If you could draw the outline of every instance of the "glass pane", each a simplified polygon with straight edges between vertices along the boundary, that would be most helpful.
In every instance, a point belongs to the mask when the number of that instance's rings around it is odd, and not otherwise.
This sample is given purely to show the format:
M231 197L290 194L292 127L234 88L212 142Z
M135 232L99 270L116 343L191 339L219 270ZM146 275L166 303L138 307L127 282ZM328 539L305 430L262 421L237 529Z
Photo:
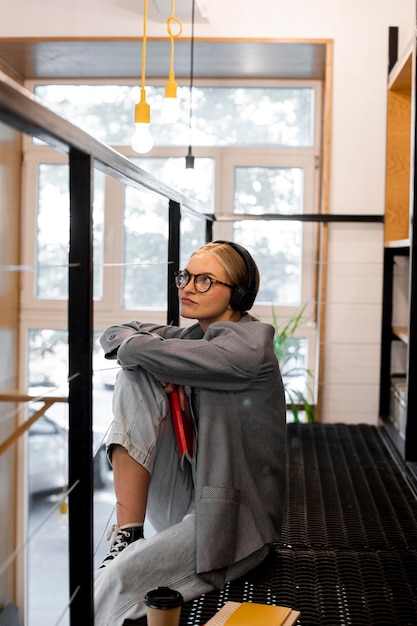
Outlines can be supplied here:
M96 300L101 300L103 296L104 249L105 210L105 186L106 176L98 170L94 170L93 224L93 298Z
M279 87L202 87L196 87L193 93L193 117L196 121L193 137L193 145L237 145L289 147L307 147L313 145L313 127L314 89L304 87L295 88Z
M274 167L234 167L234 203L233 207L234 213L249 214L287 214L303 212L303 204L304 172L302 168Z
M307 412L310 412L309 405L313 403L313 382L312 374L308 368L308 340L303 337L288 337L281 346L281 354L279 361L288 408L287 413L287 421L291 422L296 420L305 421L308 419Z
M36 264L36 294L37 298L54 299L66 299L68 291L68 257L69 235L69 168L67 164L50 164L44 163L39 166L38 177L37 235ZM103 252L105 175L98 171L94 171L94 178L93 223L94 239L94 297L99 300L102 296Z
M125 243L124 252L123 297L123 307L130 309L165 309L167 305L166 293L168 241L168 201L160 196L128 187L125 193L124 238ZM133 161L169 185L175 185L185 193L194 191L194 185L185 171L185 158L134 158ZM181 225L181 263L185 263L193 251L205 242L205 219L201 219L184 208L182 212ZM213 206L214 200L214 159L196 159L196 192L193 197L200 201L204 207Z
M302 236L302 227L299 222L263 221L254 221L233 222L233 239L246 247L253 254L259 268L261 279L260 289L256 300L256 304L284 306L300 306L301 302Z
M123 307L129 309L166 309L167 305L166 289L167 277L168 231L168 200L158 195L141 191L127 186L125 193L124 234Z
M35 86L34 93L37 99L45 106L84 130L97 139L109 144L129 145L131 136L133 132L134 112L134 107L139 98L139 87L124 85L78 85L50 84Z
M177 91L181 112L180 120L175 124L166 124L161 118L161 110L164 97L164 86L147 86L146 91L147 101L151 107L151 131L156 146L186 146L190 144L197 146L236 146L241 145L286 147L309 147L313 145L314 103L314 89L310 87L220 87L194 86L192 97L192 120L190 133L190 87L180 85ZM124 85L50 85L36 85L34 92L40 102L98 139L108 144L129 145L133 131L134 107L139 98L139 87Z
M68 256L69 234L69 202L68 179L68 166L64 164L42 164L39 166L38 183L37 239L37 249L36 262L37 266L36 283L36 297L41 298L66 298L68 289Z
M307 362L307 351L308 343L306 338L298 337L288 337L281 347L281 356L279 360L281 372L283 379L288 401L291 391L297 391L306 395L307 387L306 376Z
M181 219L181 236L180 263L180 268L184 268L186 265L192 253L205 243L206 227L205 220L198 219L195 215L184 212Z
M69 615L65 610L68 603L68 518L65 494L68 480L68 403L54 403L31 427L27 438L28 484L30 498L28 508L28 534L31 538L27 548L27 583L28 595L27 610L29 626L40 626L44 624L59 624L69 626ZM108 550L109 544L102 538L106 536L106 530L114 521L114 498L113 477L105 455L105 436L112 419L112 397L115 372L114 364L107 362L107 368L113 368L113 385L94 379L93 392L93 419L94 525L94 567L99 566ZM46 329L31 329L28 334L28 384L31 395L67 396L68 357L67 332L62 330ZM95 333L93 364L101 366L102 351L97 342L98 333ZM29 412L41 407L40 402L30 406Z
M204 213L214 213L215 165L215 161L211 158L195 158L194 170L185 170L185 157L172 157L168 158L150 157L139 158L135 157L131 159L134 163L160 180L165 184L169 185L193 199L201 203Z
M66 386L68 375L68 338L67 331L60 330L40 329L31 329L28 334L28 387L58 387L63 385L63 389L62 394L66 393Z

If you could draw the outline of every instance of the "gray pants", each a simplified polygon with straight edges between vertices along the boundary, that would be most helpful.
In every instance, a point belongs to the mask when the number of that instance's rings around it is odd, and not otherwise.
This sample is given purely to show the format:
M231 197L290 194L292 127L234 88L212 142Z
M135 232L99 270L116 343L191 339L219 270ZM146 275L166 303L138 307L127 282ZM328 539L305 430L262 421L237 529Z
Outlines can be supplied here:
M134 371L122 370L118 375L115 388L113 406L114 420L109 435L108 442L110 457L112 444L119 444L126 448L131 456L147 469L151 475L146 518L155 530L155 535L135 542L128 546L108 565L95 573L95 626L122 626L124 618L136 618L145 615L144 597L148 591L159 586L168 586L180 592L186 602L214 589L197 574L195 560L194 468L185 460L184 467L180 465L167 396L159 382L141 368ZM254 567L262 559L256 554L228 568L227 580L233 580Z
M151 477L150 481L146 516L148 521L157 532L164 530L182 520L194 502L194 468L187 460L181 468L170 412L169 400L161 384L143 369L133 370L121 370L117 377L113 398L113 411L114 419L107 440L108 453L111 461L111 444L119 444L124 447L132 458L149 471Z

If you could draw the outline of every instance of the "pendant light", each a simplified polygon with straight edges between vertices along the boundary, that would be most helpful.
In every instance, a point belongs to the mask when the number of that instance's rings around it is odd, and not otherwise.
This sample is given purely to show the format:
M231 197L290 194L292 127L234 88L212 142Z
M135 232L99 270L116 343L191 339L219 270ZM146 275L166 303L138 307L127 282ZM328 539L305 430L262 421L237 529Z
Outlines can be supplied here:
M146 100L145 79L146 57L147 29L147 11L148 1L144 0L142 56L142 68L141 83L140 100L135 107L135 114L134 118L135 130L131 139L131 145L134 150L139 153L147 153L153 148L153 139L149 129L150 123L150 106Z
M182 22L174 16L175 8L175 0L172 0L171 5L171 14L167 21L167 28L170 39L170 57L169 76L168 81L165 86L165 96L161 113L162 118L165 123L175 123L180 118L180 108L177 96L177 83L175 82L174 63L174 47L175 39L181 35L182 31ZM179 30L174 34L172 27L175 23Z
M194 172L194 166L195 158L192 153L192 107L193 86L194 72L194 33L195 11L195 0L192 0L191 37L190 66L190 88L189 111L189 143L188 152L185 158L185 168L190 174Z

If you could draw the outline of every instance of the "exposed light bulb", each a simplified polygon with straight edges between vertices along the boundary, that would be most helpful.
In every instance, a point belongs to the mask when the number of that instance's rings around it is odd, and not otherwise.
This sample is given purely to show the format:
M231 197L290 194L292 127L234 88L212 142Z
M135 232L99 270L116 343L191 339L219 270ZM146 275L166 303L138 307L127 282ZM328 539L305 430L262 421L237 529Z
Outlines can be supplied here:
M149 129L150 123L150 107L146 100L145 88L141 87L141 95L140 102L137 103L135 107L135 117L134 121L135 125L135 130L131 139L131 145L134 150L139 153L145 153L150 151L153 146L153 139Z
M196 180L196 173L194 169L192 168L186 168L183 172L181 179L183 185L186 193L193 190L195 186Z
M169 79L165 86L165 96L164 101L162 106L161 115L164 122L168 124L177 122L180 116L180 107L179 102L177 96L177 84L174 78L174 72L170 70L169 75Z
M164 123L169 124L175 123L179 120L180 114L180 108L179 103L177 98L169 97L165 97L162 107L161 112L161 116Z
M135 123L135 130L132 136L131 141L131 146L136 152L141 154L149 152L153 146L153 139L149 129L149 124L145 123Z

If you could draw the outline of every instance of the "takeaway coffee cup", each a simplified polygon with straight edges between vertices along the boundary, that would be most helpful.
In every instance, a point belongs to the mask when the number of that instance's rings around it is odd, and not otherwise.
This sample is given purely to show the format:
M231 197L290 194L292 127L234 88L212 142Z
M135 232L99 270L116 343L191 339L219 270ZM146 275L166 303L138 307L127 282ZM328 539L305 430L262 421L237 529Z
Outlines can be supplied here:
M181 609L183 602L183 598L180 593L168 587L159 587L146 594L144 602L147 608L147 620L148 626L178 626L179 624Z

